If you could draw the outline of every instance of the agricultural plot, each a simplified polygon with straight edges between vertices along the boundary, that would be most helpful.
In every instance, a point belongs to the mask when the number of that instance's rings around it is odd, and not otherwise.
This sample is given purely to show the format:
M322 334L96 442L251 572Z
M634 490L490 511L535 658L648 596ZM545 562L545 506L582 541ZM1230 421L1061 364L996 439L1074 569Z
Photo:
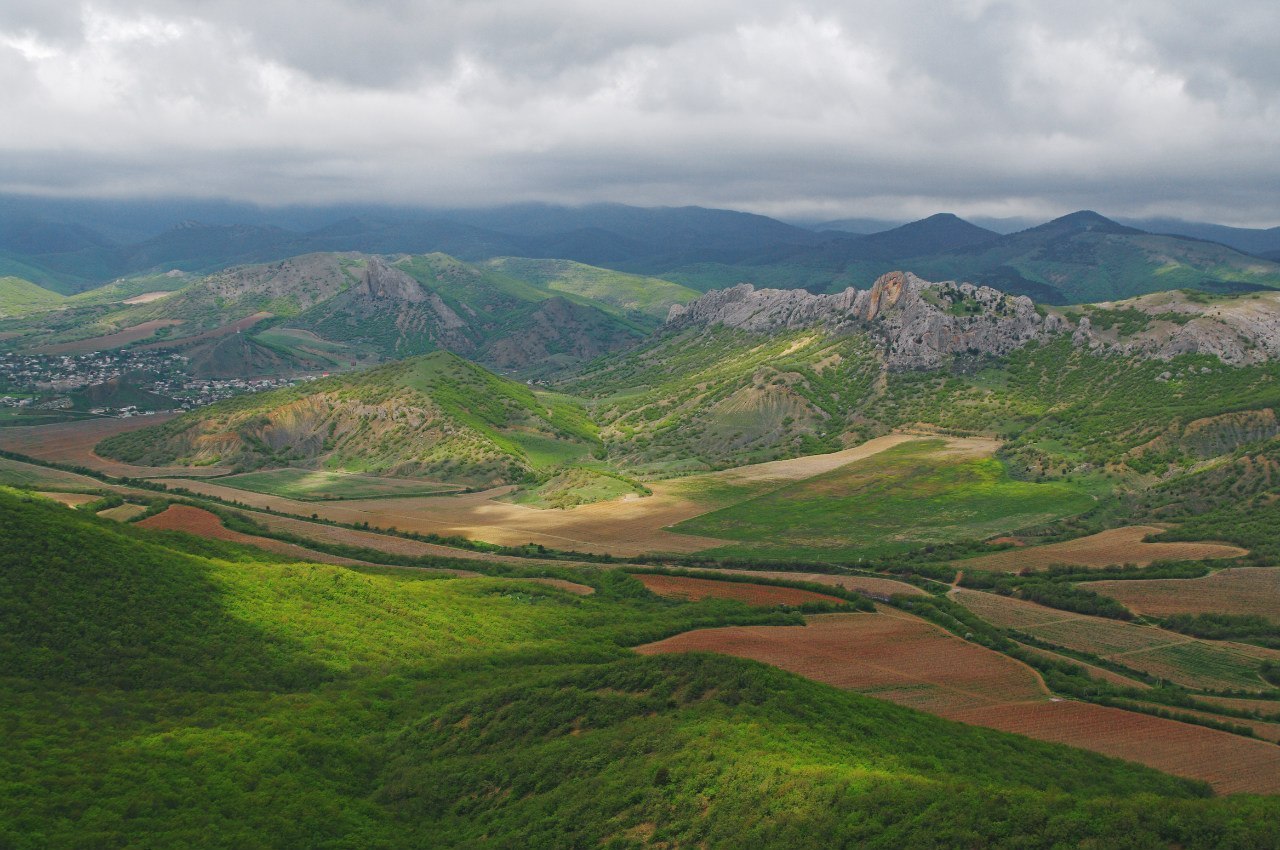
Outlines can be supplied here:
M1136 613L1161 617L1182 614L1214 613L1264 616L1280 624L1280 569L1267 567L1255 568L1228 568L1201 578L1089 582L1085 588L1117 600Z
M1094 504L1092 497L1069 483L1031 483L1012 479L998 459L950 449L941 440L916 440L868 458L680 523L673 530L737 541L717 553L748 556L797 557L819 560L854 558L887 554L926 544L983 538L1082 512Z
M635 574L634 578L638 580L650 591L661 596L696 601L707 598L717 598L738 600L754 606L797 605L812 602L839 604L843 601L839 598L797 588L781 587L732 581L720 581L690 577L653 574Z
M384 497L433 495L458 490L455 486L435 482L326 471L289 468L240 474L217 479L220 484L249 491L303 501L322 500L365 499Z
M945 716L954 711L996 704L1044 701L1049 695L1032 670L1007 657L964 641L918 618L890 613L827 614L810 617L806 626L752 626L705 629L685 633L636 649L643 654L698 651L719 652L769 663L819 682L859 691Z
M0 457L0 485L28 489L54 487L98 488L103 487L102 482L90 477Z
M956 590L951 596L983 619L998 627L1015 629L1056 645L1116 662L1130 668L1194 689L1236 689L1261 691L1268 688L1259 675L1260 661L1268 657L1267 650L1228 642L1200 640L1154 627L1059 611L1025 601L969 590Z
M276 554L306 562L334 564L348 566L369 566L368 562L323 553L282 541L242 533L226 528L217 516L207 511L187 505L175 504L158 514L140 521L137 526L151 529L181 531L198 536L254 546Z
M104 518L122 522L128 521L145 513L147 509L141 505L130 503L126 503L100 511L96 515Z
M786 579L814 584L820 584L839 587L874 597L887 597L897 595L927 595L926 591L914 585L891 579L877 577L806 572L768 571L726 568L715 571L739 575L749 575L777 579Z
M37 496L38 495L51 500L56 501L69 507L76 507L96 501L102 497L92 494L64 492L40 491L35 491Z
M1249 554L1243 548L1226 544L1199 542L1143 542L1145 537L1159 533L1162 529L1152 526L1132 526L1108 530L1081 538L1045 545L1016 548L954 562L954 566L968 570L1011 572L1046 569L1055 565L1063 564L1093 569L1111 565L1128 563L1145 566L1157 561L1235 558Z
M676 652L715 652L757 660L824 683L874 696L947 718L1086 749L1209 782L1218 792L1274 793L1280 790L1280 747L1223 732L1113 708L1051 698L1034 672L1010 658L962 640L909 615L881 613L810 616L807 626L717 628L689 632L637 648L642 655Z
M1018 706L1003 706L953 714L952 719L1082 748L1153 767L1173 774L1205 780L1220 794L1242 793L1265 794L1280 793L1280 747L1264 741L1254 740L1208 728L1094 704L1066 700Z
M170 319L162 319L149 321L106 335L63 343L58 343L36 347L23 352L27 354L59 355L68 354L79 354L120 348L150 338L160 329L184 324L182 320Z
M173 467L146 467L106 459L94 453L94 447L107 437L166 422L173 418L173 413L121 419L115 418L99 418L32 427L0 428L0 448L47 461L80 466L114 476L141 478L159 475L190 476L209 476L219 474L224 471L212 468Z

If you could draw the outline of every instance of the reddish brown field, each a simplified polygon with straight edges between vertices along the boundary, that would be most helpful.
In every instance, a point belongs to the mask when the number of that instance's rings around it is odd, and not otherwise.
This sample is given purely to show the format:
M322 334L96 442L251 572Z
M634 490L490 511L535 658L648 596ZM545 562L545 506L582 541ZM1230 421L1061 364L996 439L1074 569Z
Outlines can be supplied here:
M30 354L61 355L66 354L76 354L114 349L151 337L159 328L183 324L182 320L166 319L145 322L122 330L112 334L71 342L42 346L30 349L24 352Z
M348 566L367 566L371 563L310 550L287 542L242 533L226 528L215 514L192 506L174 504L161 513L140 521L136 525L152 529L182 531L199 536L253 546L287 557L309 562L326 563ZM452 574L465 575L478 575L469 571L443 570Z
M1280 700L1267 700L1200 695L1196 697L1199 701L1250 712L1257 712L1260 716L1280 721Z
M911 584L886 578L779 571L764 571L740 569L720 569L714 571L740 575L752 575L768 578L799 581L838 587L876 597L887 597L895 595L927 595L925 591Z
M1171 773L1208 782L1219 792L1280 793L1280 747L1215 730L1111 708L1050 698L1034 671L1005 656L967 642L912 616L896 613L815 615L805 627L734 627L698 630L636 648L642 654L697 651L717 652L760 661L836 687L855 690L947 718L1078 747L1140 763Z
M761 661L836 687L857 690L946 716L955 711L983 706L1045 700L1048 694L1033 670L1003 655L965 641L922 620L895 612L821 615L810 617L806 626L747 626L696 630L637 648L643 654L698 651L717 652Z
M268 312L259 312L231 323L191 336L164 340L139 346L135 349L141 351L158 349L182 347L244 331L273 315Z
M1158 560L1192 560L1208 558L1235 558L1247 554L1246 550L1225 544L1193 542L1147 543L1142 539L1161 530L1153 526L1134 526L1114 529L1074 540L1051 544L1006 550L979 557L953 562L953 566L969 570L1009 572L1046 569L1059 563L1088 568L1101 568L1109 565L1130 563L1143 566Z
M115 476L140 478L159 475L178 475L201 476L222 474L226 471L213 468L167 467L142 467L103 458L92 451L97 443L109 436L161 423L173 418L173 414L158 414L151 416L125 418L104 418L39 426L20 426L0 429L0 448L34 457L41 460L77 465Z
M653 593L667 597L688 599L694 601L710 597L738 600L755 606L798 605L808 602L842 603L839 598L801 589L728 581L720 581L687 577L650 574L635 574L634 577Z
M1280 624L1280 568L1255 567L1226 569L1198 579L1178 579L1089 582L1085 588L1117 600L1136 613L1162 617L1178 614L1217 613L1264 616Z
M1219 793L1280 794L1280 746L1203 727L1124 710L1073 701L1062 701L979 709L952 715L952 719L1087 749L1153 767L1172 774L1206 781Z

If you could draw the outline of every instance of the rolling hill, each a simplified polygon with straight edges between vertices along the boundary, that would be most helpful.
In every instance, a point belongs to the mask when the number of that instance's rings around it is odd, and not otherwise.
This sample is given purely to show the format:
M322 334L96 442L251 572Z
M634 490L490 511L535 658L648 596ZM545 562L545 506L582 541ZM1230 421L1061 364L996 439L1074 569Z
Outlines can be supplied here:
M393 260L353 253L320 253L226 270L193 280L180 273L130 279L104 287L103 298L87 292L68 300L69 311L10 326L21 334L10 346L26 348L101 337L150 322L171 324L167 337L142 340L141 345L171 349L188 357L199 375L212 376L342 368L442 349L455 351L500 370L537 378L630 346L658 324L672 305L689 301L697 294L671 283L570 263L506 260L478 267L442 254L403 256ZM179 290L156 301L136 297L168 286Z
M18 277L6 276L0 278L0 318L18 316L31 312L53 309L63 304L66 298L60 294Z
M113 437L100 444L98 451L108 457L149 464L179 463L223 466L242 470L276 465L408 476L479 486L530 480L540 472L591 453L599 445L594 426L577 406L563 400L536 394L526 386L491 373L448 352L437 352L369 370L325 379L287 389L240 397L195 411L163 424Z

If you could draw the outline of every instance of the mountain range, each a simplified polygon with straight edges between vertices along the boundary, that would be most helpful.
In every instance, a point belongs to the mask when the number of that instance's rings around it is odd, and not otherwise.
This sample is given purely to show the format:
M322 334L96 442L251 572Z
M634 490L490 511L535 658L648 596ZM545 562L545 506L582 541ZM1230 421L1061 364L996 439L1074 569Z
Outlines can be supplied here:
M183 220L131 242L109 237L109 206L88 210L10 200L0 208L0 273L67 295L114 279L172 269L207 274L237 265L271 262L314 252L355 252L385 255L443 253L471 262L507 257L568 260L666 280L703 291L748 282L761 286L832 292L850 285L867 286L886 271L905 267L932 279L955 279L987 284L1049 303L1073 303L1130 297L1154 291L1187 287L1223 293L1280 286L1280 228L1256 230L1160 220L1125 225L1086 210L1007 235L943 214L874 232L851 233L821 225L810 229L747 213L694 207L645 208L614 204L567 207L534 204L473 210L329 209L327 222L320 211L281 210L273 217L261 211L198 207L194 211L215 214L215 221ZM866 219L858 227L869 229L889 224Z

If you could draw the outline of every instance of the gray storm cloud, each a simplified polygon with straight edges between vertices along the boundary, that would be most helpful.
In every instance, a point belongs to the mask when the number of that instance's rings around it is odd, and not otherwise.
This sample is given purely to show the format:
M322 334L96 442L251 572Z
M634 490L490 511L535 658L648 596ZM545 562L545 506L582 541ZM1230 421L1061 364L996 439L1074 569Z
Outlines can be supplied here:
M1280 56L1271 43L1280 26L1280 8L1270 2L898 2L605 2L485 0L274 0L102 0L80 4L10 0L0 5L0 191L79 195L198 195L271 203L348 200L450 205L532 200L724 205L782 214L910 216L944 209L988 215L1046 214L1089 205L1116 214L1171 214L1248 224L1280 222Z

